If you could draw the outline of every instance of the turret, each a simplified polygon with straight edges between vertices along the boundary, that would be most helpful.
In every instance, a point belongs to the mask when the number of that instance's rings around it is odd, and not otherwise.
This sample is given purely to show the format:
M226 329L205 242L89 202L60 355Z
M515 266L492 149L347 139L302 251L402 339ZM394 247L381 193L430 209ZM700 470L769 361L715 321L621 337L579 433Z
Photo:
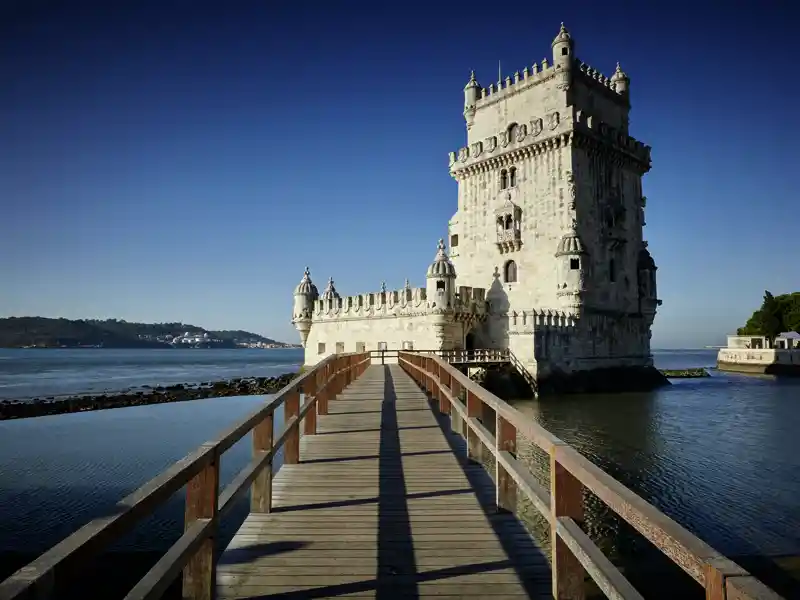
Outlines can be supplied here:
M613 87L617 93L628 99L629 95L630 79L621 69L619 62L616 65L616 69L611 78L611 82Z
M319 298L318 290L311 280L309 268L306 267L303 277L294 292L294 299L292 323L299 332L302 346L305 347L312 324L313 304Z
M464 115L468 130L473 125L477 101L480 96L480 86L475 77L474 71L472 71L470 79L464 89Z
M329 301L340 299L340 295L335 288L332 276L329 280L327 285L321 297L322 300Z
M579 315L583 304L583 297L586 287L588 264L587 253L581 239L576 230L576 221L574 220L559 242L555 255L557 260L558 282L557 297L558 295L562 308Z
M639 303L640 311L651 325L654 319L657 307L662 303L657 297L656 275L657 267L648 249L647 241L643 241L637 257L638 289Z
M455 298L455 287L456 271L445 251L444 239L440 239L437 248L437 253L427 272L427 285L426 294L429 308L439 311L452 309Z
M561 23L560 31L552 42L553 64L556 70L560 71L558 88L568 90L572 82L572 69L574 62L574 42L567 28Z

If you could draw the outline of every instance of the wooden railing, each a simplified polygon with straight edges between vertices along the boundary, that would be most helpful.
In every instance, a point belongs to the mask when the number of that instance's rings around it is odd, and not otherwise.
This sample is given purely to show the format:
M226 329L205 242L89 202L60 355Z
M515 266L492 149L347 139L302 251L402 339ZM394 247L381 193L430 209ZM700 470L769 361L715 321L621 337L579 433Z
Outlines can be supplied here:
M158 599L182 571L183 598L196 600L209 600L214 596L215 570L214 545L221 517L245 491L251 489L250 512L267 513L271 511L273 459L280 448L284 447L284 464L299 463L301 423L304 435L316 434L317 415L327 414L329 401L366 369L370 362L370 353L333 355L298 376L263 406L214 440L204 444L118 503L113 514L93 520L0 584L0 600L32 599L41 600L52 596L61 578L98 554L185 486L186 496L184 534L126 596L125 600ZM222 454L252 430L253 459L220 493L219 472ZM274 413L279 406L284 406L284 427L280 434L273 438Z
M585 597L584 579L587 572L608 598L635 600L643 598L578 525L583 521L583 487L589 490L705 588L706 600L780 600L780 596L744 570L655 508L587 459L570 446L492 394L483 389L439 357L400 351L399 361L402 368L439 403L439 411L450 415L452 428L466 438L468 456L479 461L484 447L495 457L496 504L500 510L515 511L518 491L526 496L550 524L551 536L553 597L557 600L581 600ZM546 490L516 457L517 435L533 442L550 457L550 489ZM494 436L480 421L484 405L492 409L496 419Z

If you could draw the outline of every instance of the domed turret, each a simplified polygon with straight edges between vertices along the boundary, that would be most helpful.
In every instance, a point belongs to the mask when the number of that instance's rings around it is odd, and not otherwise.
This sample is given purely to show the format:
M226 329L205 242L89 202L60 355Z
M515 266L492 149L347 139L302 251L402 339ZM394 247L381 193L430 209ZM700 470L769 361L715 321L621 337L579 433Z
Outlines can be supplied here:
M621 95L626 96L629 94L630 79L621 69L619 62L616 65L616 69L611 78L611 82L616 92Z
M328 282L327 286L323 292L321 299L324 300L330 300L339 299L340 295L335 288L333 278L331 277Z
M480 92L481 88L475 77L474 71L472 70L470 79L464 89L464 115L468 128L472 126L476 110L475 106L480 96Z
M657 298L656 272L657 267L648 249L646 240L642 242L637 258L638 288L640 311L644 314L649 316L651 324L656 311L657 306L662 303Z
M553 62L553 66L558 72L557 88L567 91L571 87L572 79L572 68L574 61L574 42L569 32L562 22L561 27L558 34L552 42Z
M319 297L317 288L313 283L310 277L310 272L308 267L306 267L303 277L294 292L293 323L300 334L301 342L304 348L309 334L312 322L313 304Z
M429 307L441 310L452 308L454 299L456 272L454 267L445 251L445 245L443 239L440 239L437 248L437 253L427 272L427 298Z
M577 231L577 225L574 219L570 226L560 240L555 253L557 260L558 282L558 289L557 293L564 308L579 314L582 303L582 295L585 289L586 275L588 265L586 260L587 252L583 243Z

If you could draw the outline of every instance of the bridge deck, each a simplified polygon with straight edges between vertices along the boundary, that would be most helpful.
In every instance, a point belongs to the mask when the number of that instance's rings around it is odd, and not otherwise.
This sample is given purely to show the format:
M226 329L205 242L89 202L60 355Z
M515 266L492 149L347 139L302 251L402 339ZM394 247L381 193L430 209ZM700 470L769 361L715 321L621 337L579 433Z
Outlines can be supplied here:
M318 417L318 434L301 439L301 464L283 466L273 481L273 513L250 514L220 559L217 580L219 598L385 598L458 597L551 598L551 574L546 557L514 515L496 512L493 483L480 465L466 464L461 444L410 377L397 365L373 365L329 405L330 414Z

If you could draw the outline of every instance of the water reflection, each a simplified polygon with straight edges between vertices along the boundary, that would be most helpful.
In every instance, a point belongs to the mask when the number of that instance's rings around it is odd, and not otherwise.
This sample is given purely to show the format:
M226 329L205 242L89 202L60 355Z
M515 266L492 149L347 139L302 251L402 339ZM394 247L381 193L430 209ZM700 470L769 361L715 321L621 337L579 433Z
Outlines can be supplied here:
M800 382L719 375L710 378L678 381L671 387L645 394L573 396L512 403L520 410L554 433L672 518L727 555L800 555L800 504L795 500L800 492L800 480L797 476L800 451ZM586 522L593 539L612 557L619 559L650 551L650 546L629 531L597 498L587 497ZM521 443L519 452L537 476L546 483L548 459L530 444ZM541 527L540 519L530 517L535 530Z
M226 428L257 408L269 396L247 396L79 413L0 422L0 547L0 552L42 552L92 519L110 512L115 503L204 442L215 438ZM114 550L164 550L180 536L183 526L183 495L182 491L144 520L127 536L114 546ZM247 435L222 456L220 478L222 487L250 460L251 436ZM245 497L223 519L221 536L225 541L231 537L247 513L248 503ZM282 414L276 413L276 428L282 427Z

